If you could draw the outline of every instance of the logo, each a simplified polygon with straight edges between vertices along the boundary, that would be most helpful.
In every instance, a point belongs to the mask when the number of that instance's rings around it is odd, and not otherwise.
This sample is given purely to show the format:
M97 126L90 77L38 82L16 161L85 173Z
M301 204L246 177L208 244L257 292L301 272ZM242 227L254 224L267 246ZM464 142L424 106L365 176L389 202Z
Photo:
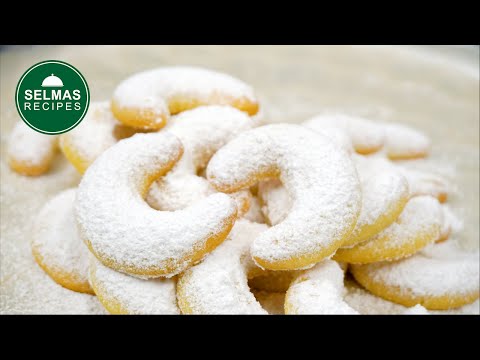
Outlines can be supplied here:
M51 135L64 133L76 127L83 119L88 109L90 101L90 95L88 85L84 77L76 68L69 64L58 60L48 60L36 64L31 67L23 74L18 83L15 96L16 106L21 117L26 124L38 132Z

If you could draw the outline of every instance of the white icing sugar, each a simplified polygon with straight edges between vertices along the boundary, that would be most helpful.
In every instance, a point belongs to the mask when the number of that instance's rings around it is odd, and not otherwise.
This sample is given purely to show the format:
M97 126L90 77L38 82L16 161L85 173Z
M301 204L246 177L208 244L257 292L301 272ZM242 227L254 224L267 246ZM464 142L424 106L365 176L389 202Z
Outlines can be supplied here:
M45 175L37 177L27 177L19 176L9 170L3 159L0 163L0 200L1 204L0 217L0 232L1 236L0 253L0 314L90 314L105 313L104 309L95 296L89 294L72 291L61 286L52 280L37 264L32 255L31 241L34 219L48 200L61 190L77 185L80 175L61 157L57 157L53 169Z
M38 166L51 159L52 159L55 151L58 137L57 135L47 135L39 133L26 125L23 121L17 122L10 135L8 143L7 155L10 159L32 166Z
M358 314L358 312L349 306L343 299L346 293L344 286L344 272L340 266L335 261L329 260L324 260L311 269L302 274L292 284L287 292L285 303L285 308L287 313L300 314L333 314L337 315L348 314Z
M362 189L362 208L354 230L350 239L358 241L358 236L361 230L376 223L380 217L388 215L389 211L393 210L395 204L408 196L408 185L405 179L398 170L386 160L379 158L369 158L357 155L354 158ZM270 180L259 184L259 195L262 200L263 204L262 210L271 225L275 225L282 221L288 214L291 208L291 201L287 192L279 180ZM346 244L351 244L347 239Z
M442 231L444 234L447 228L450 230L447 230L453 234L457 234L463 230L464 224L463 225L463 220L459 218L451 208L449 205L444 205L442 206L443 212L443 217L444 221L443 224Z
M252 240L267 229L266 225L254 223L240 219L235 224L227 239L214 251L205 258L203 262L189 269L180 276L178 284L178 294L180 307L182 308L182 302L187 302L191 312L195 314L266 314L266 312L256 300L254 296L250 291L247 278L249 271L255 267L249 252L249 248Z
M164 177L153 183L149 190L146 200L150 206L157 210L170 211L181 210L195 203L216 192L209 184L207 180L199 176L178 171L179 168L177 167Z
M322 251L329 252L335 251L335 247L351 231L360 210L361 195L359 183L355 168L348 154L337 147L324 137L300 126L285 124L277 124L264 126L244 132L221 149L213 156L207 168L207 177L214 187L220 190L235 191L252 185L262 179L277 175L285 186L293 201L293 208L285 220L260 235L252 244L252 254L257 260L261 258L270 262L286 260L308 254L312 255ZM309 266L312 262L308 262L300 266Z
M343 298L349 305L361 313L366 315L393 314L418 313L423 313L424 307L418 304L412 308L408 308L402 305L394 303L376 296L366 290L352 280L346 280L347 295ZM459 308L446 310L427 310L427 314L479 314L480 311L479 300Z
M107 149L116 143L118 139L115 135L115 128L123 127L113 116L110 110L110 106L109 102L92 102L89 107L88 111L81 123L74 129L66 133L61 135L59 140L62 151L67 146L74 149L83 160L83 168L85 169L102 153Z
M342 143L349 148L353 147L358 153L370 153L376 151L382 147L384 143L384 131L380 125L372 121L356 116L338 113L328 113L315 116L303 123L303 125L317 132L323 133L327 130L338 143ZM341 139L341 135L335 134L331 132L331 128L342 130L349 137L351 145L346 144L344 139ZM330 137L327 132L327 137Z
M244 216L244 218L250 221L263 224L265 221L261 208L261 205L259 200L256 196L252 196L250 200L250 206L248 211Z
M157 277L161 275L172 276L184 270L195 260L196 253L205 247L207 239L225 229L231 218L235 216L236 206L232 199L224 194L214 194L186 209L173 212L157 211L148 206L141 195L146 192L147 180L164 172L181 157L182 149L180 141L171 133L165 131L151 134L137 134L130 138L121 141L107 150L89 167L79 186L76 203L76 213L81 235L95 254L103 263L116 269L133 275L149 277Z
M172 97L179 96L195 96L205 101L216 94L222 94L231 98L245 98L254 101L255 99L253 89L245 83L229 75L222 73L198 67L175 66L155 69L146 71L133 75L120 83L114 92L113 99L121 106L145 108L151 109L160 113L168 113L168 102Z
M362 209L355 228L351 235L352 239L357 239L361 230L368 226L374 225L380 217L388 216L391 211L396 208L397 204L408 197L409 190L408 183L401 173L386 161L382 159L370 159L360 156L356 156L355 161L361 183L362 193ZM360 240L368 240L364 238Z
M103 265L92 255L90 255L90 279L101 301L118 304L122 310L129 314L180 314L176 301L176 286L174 279L154 279L146 280L140 279L124 274L115 271Z
M423 170L419 170L403 166L398 166L398 168L406 178L408 182L411 196L429 195L435 197L442 202L446 201L448 195L451 191L452 187L447 180L439 175L429 172Z
M402 291L406 291L416 296L443 296L465 294L479 291L479 252L468 252L460 249L453 239L445 242L430 245L411 257L399 261L376 263L363 266L369 277L378 282L397 287Z
M35 254L40 258L43 265L52 271L58 274L57 277L68 277L70 281L88 287L88 250L80 238L78 234L74 213L74 204L76 189L69 189L60 193L46 203L42 208L36 218L33 227L33 232L32 248Z
M428 315L429 313L427 309L421 305L419 304L409 308L402 313L405 315Z
M263 205L261 209L266 219L271 226L275 225L284 220L290 211L292 202L288 193L281 183L278 179L271 179L273 180L263 181L259 183L258 191L258 195L260 198Z
M191 154L191 160L196 170L203 169L216 151L239 134L244 131L254 127L255 123L247 114L239 110L229 106L212 105L210 106L201 106L191 110L185 111L173 117L166 127L166 129L178 137L184 146Z
M434 198L429 196L419 196L409 200L403 211L395 222L385 229L367 241L348 249L339 249L336 254L338 260L342 260L351 263L362 263L365 256L369 259L368 262L398 259L410 255L438 239L440 234L443 218L442 208L438 201Z
M382 127L385 133L385 144L384 149L387 155L388 156L393 159L412 158L425 156L429 152L431 143L429 138L419 131L403 124L391 123L386 123L382 125Z
M351 154L355 151L352 144L352 141L346 130L342 128L332 127L325 127L321 126L316 122L311 122L307 121L303 125L317 133L321 134L329 139L335 144L347 152Z
M205 179L197 175L206 165L215 152L238 134L253 127L254 123L250 117L243 112L234 108L226 106L202 106L185 112L173 117L166 129L180 139L184 148L184 155L177 164L169 173L152 184L147 197L148 203L156 209L169 211L182 209L207 196L216 192Z

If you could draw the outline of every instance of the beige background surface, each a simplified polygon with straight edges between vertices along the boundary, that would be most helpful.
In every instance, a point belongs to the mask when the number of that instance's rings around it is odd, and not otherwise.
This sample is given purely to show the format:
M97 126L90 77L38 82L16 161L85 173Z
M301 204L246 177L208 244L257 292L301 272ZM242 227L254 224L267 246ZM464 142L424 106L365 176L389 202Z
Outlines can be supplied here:
M141 70L164 65L200 65L229 73L251 84L260 96L269 121L276 122L299 122L316 113L328 110L340 110L384 121L395 121L412 125L426 132L433 140L433 151L430 161L420 164L444 175L455 185L455 191L449 202L457 214L461 215L466 229L458 236L465 247L473 249L479 246L479 49L470 47L284 46L87 46L11 48L0 53L0 79L1 183L0 272L0 312L17 313L103 313L101 307L93 296L74 293L55 284L38 268L31 257L29 245L31 220L46 200L61 190L77 184L80 179L72 167L59 155L54 169L47 175L36 178L26 178L12 173L5 164L5 148L9 133L15 121L19 120L14 101L15 87L22 73L33 64L41 60L56 59L69 62L81 71L89 83L92 101L108 99L117 83L128 75ZM371 301L378 304L378 312L395 312L396 307L386 306L385 302ZM478 312L478 301L474 308L470 307L468 311Z

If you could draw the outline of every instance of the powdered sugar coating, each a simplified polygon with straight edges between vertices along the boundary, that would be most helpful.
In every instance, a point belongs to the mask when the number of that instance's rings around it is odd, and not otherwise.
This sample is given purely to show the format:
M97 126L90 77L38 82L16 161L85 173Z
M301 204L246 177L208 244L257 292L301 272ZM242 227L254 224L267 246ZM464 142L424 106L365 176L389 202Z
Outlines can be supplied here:
M56 282L63 286L75 291L91 293L92 291L88 283L88 251L78 234L74 213L74 204L76 189L69 189L60 193L46 203L40 211L35 220L33 230L32 251L37 261L42 267L52 278Z
M385 133L385 143L384 150L388 157L392 159L403 159L423 157L427 155L430 149L431 143L430 139L426 135L421 132L406 125L394 123L385 123L382 127Z
M88 169L79 186L76 203L76 213L81 236L90 249L103 264L117 270L133 275L145 277L172 276L184 270L222 242L233 224L236 213L235 202L225 194L214 194L188 208L174 212L157 211L148 206L143 197L152 181L167 172L182 155L182 146L179 139L166 131L161 133L139 134L119 142L104 152Z
M419 304L409 308L403 312L403 315L427 315L429 314L427 309L421 305Z
M121 129L124 126L116 120L111 112L109 102L92 102L85 117L79 125L74 129L59 136L59 141L60 147L68 160L76 167L79 172L83 173L94 160L107 149L116 143L118 139L115 135L115 128ZM131 136L134 130L131 130Z
M259 200L256 196L252 196L250 200L250 206L248 211L243 217L248 220L254 222L263 224L265 221L261 208L261 205Z
M358 155L354 158L362 189L362 208L354 230L347 241L343 245L347 247L366 240L371 236L389 226L398 216L403 209L408 199L409 194L407 181L397 169L386 160L379 158L368 158ZM286 217L291 207L291 201L287 192L278 180L271 180L259 184L259 195L263 203L262 210L272 226L276 225Z
M176 287L174 279L154 279L146 280L140 279L124 274L115 271L101 264L94 256L90 255L90 262L89 277L93 287L99 299L109 312L120 314L180 314L176 301Z
M278 179L274 179L260 182L258 188L258 195L261 200L262 206L262 211L268 223L273 226L279 223L285 219L291 209L292 202L288 193L281 183Z
M189 269L179 276L177 291L179 305L183 313L202 314L266 314L266 312L256 300L249 288L247 278L249 272L256 267L251 258L249 250L252 240L267 229L266 225L254 223L240 219L235 224L227 239L214 251L205 258L203 262Z
M439 238L443 217L442 207L435 198L428 196L419 196L409 200L403 211L398 218L390 226L367 241L350 248L339 249L333 258L336 260L359 264L369 263L387 260L393 260L402 258L413 254Z
M166 129L180 139L184 148L184 156L169 173L152 184L147 197L148 203L156 209L172 211L182 209L203 198L216 192L203 177L197 176L198 172L204 168L214 153L226 143L240 133L255 126L252 119L245 113L229 106L202 106L189 111L185 111L172 118Z
M340 129L348 135L351 144L356 152L363 154L371 153L379 150L384 145L384 131L380 125L369 120L356 116L338 113L332 113L330 114L324 114L315 116L303 123L303 125L313 130L321 133L328 129ZM337 135L335 139L340 139ZM339 141L344 142L344 140Z
M246 188L265 178L278 176L288 191L293 203L292 210L284 221L262 233L254 240L251 251L256 263L265 268L280 270L297 269L312 265L333 253L351 232L359 215L361 198L360 186L354 165L347 153L337 147L324 137L300 126L285 124L278 124L265 126L244 132L218 151L209 162L207 169L207 178L217 190L231 192Z
M306 127L328 138L335 144L340 147L347 152L351 154L355 152L351 139L347 132L344 128L329 126L322 126L314 121L308 121L302 124Z
M352 280L346 279L345 286L347 289L347 293L344 299L350 306L358 311L362 314L368 315L389 314L402 314L416 312L423 312L422 308L425 308L417 303L416 305L412 304L407 307L384 299L371 293L359 285L356 281ZM480 310L479 300L478 299L472 303L459 308L446 310L427 310L428 314L479 314Z
M150 125L155 129L155 123L163 123L170 113L177 112L171 106L171 102L180 101L184 98L195 105L221 104L238 106L240 102L247 101L255 105L255 109L250 115L254 115L258 109L253 90L249 85L227 74L197 67L176 66L153 69L133 75L120 83L114 92L112 101L114 113L119 120L124 121L116 109L132 109L138 112L140 116L148 113L152 115L154 123Z
M26 125L23 121L18 121L12 131L8 143L7 155L10 167L15 171L27 175L39 175L47 171L53 159L58 139L58 135L47 135L39 133Z
M452 210L449 206L444 204L442 207L443 213L443 221L440 233L439 241L444 241L449 238L451 234L458 234L463 228L463 222Z
M404 166L398 166L398 168L406 178L409 184L410 194L412 196L429 195L437 198L442 203L446 201L452 187L447 180L439 175L422 170L415 169Z
M392 287L403 296L409 298L418 298L430 297L434 298L454 296L458 297L476 294L478 299L479 285L479 252L468 252L460 249L454 239L445 242L428 246L416 254L408 258L393 262L386 262L364 265L353 265L352 270L354 275L360 272L374 283L380 283L388 287Z
M340 266L334 261L327 259L318 264L313 268L300 275L291 285L287 292L285 300L285 314L324 314L339 315L346 314L353 315L359 313L349 306L343 299L346 293L344 285L344 272Z
M355 228L345 246L351 246L369 239L369 238L390 225L400 214L404 208L408 200L409 194L409 187L406 179L397 169L388 162L379 158L370 159L360 156L356 156L355 161L361 184L362 192L362 209Z

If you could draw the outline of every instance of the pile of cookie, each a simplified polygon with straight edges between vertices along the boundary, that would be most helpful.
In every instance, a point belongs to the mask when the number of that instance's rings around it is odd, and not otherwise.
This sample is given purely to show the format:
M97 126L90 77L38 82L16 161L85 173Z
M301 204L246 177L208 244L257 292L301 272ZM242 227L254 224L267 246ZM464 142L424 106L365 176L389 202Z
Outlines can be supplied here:
M358 314L345 300L344 280L347 273L374 295L410 307L420 304L427 309L451 309L473 302L479 297L479 254L462 250L450 236L452 215L445 205L449 191L449 183L438 175L416 169L409 162L429 155L430 140L420 132L404 125L378 122L346 114L328 113L316 116L300 124L267 124L251 86L231 76L206 69L189 67L166 67L133 75L118 85L110 102L92 103L84 120L70 132L57 136L38 134L19 121L11 134L8 157L10 167L20 174L35 176L48 172L58 148L83 176L77 188L62 191L44 205L33 226L32 251L36 261L55 282L71 290L95 295L111 314L267 314L250 289L286 292L284 308L286 314Z

